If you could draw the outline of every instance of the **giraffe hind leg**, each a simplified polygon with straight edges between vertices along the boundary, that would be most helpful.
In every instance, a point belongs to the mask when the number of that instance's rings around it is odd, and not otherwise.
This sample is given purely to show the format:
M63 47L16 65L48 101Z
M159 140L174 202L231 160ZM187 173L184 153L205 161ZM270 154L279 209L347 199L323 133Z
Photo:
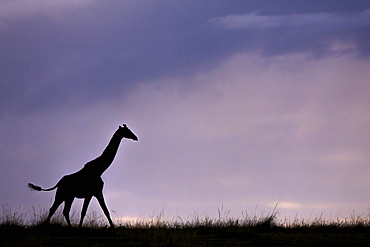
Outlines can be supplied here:
M71 227L70 218L69 219L69 214L73 200L75 198L70 198L65 200L65 204L63 212L63 214L66 220L69 227Z
M81 227L83 222L84 217L85 217L88 206L92 198L92 196L88 197L87 196L84 200L83 208L82 209L81 213L81 217L79 225L79 227Z
M63 200L59 193L57 191L56 195L55 200L49 211L49 214L46 221L48 223L50 223L50 220L53 215L57 209L60 205L62 202L63 204Z

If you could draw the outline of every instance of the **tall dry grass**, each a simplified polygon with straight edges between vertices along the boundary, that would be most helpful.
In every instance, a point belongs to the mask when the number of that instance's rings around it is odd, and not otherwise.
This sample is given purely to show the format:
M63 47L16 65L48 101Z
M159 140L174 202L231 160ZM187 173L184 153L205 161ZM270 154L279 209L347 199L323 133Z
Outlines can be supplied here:
M230 215L230 210L227 210L222 207L218 209L218 218L212 218L195 214L189 219L185 220L178 216L170 219L164 217L163 212L156 216L143 217L133 220L117 220L115 224L117 228L142 229L152 229L156 228L169 229L206 228L213 228L217 229L222 228L226 229L239 228L251 228L260 230L264 230L272 228L295 229L302 228L318 228L322 227L333 228L353 228L357 227L370 228L370 212L366 215L356 215L354 211L350 216L346 217L326 218L322 214L311 220L301 219L296 216L293 218L287 217L279 221L278 216L277 204L272 212L267 213L262 211L259 215L256 211L249 212L244 210L239 217ZM48 210L40 206L28 208L16 207L14 210L11 205L6 204L2 206L2 212L0 215L0 226L34 227L44 223L48 214ZM107 228L108 223L103 215L100 215L96 212L91 212L85 216L83 228ZM50 224L53 225L67 226L66 222L60 208L51 219ZM78 226L80 214L75 211L70 215L71 222L73 226Z

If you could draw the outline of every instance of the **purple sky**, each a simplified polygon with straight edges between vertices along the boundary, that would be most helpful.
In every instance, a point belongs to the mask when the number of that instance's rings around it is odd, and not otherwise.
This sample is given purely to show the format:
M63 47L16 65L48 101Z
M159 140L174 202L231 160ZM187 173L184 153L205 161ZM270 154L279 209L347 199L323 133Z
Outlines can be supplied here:
M271 211L278 201L280 217L314 217L323 213L327 216L348 216L354 211L358 214L367 214L370 207L370 1L297 1L293 0L207 1L101 1L86 0L42 1L4 1L0 5L0 203L25 208L41 206L48 209L54 200L55 192L31 192L27 187L28 181L44 187L53 187L61 177L79 170L84 164L100 155L118 126L126 123L139 138L139 142L123 140L113 164L103 175L106 202L114 218L158 215L162 210L167 217L191 217L194 213L215 217L222 206L238 217L242 211ZM89 209L102 213L94 198ZM74 200L75 210L80 212L82 200Z

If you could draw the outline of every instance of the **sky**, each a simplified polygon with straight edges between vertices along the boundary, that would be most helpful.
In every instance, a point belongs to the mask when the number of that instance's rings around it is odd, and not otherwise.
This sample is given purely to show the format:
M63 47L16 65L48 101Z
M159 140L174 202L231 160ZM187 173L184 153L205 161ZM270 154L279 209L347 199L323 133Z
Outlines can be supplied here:
M370 206L370 82L370 2L366 0L310 1L279 0L213 1L128 1L68 0L42 1L0 0L0 205L9 205L26 211L33 207L50 208L56 192L35 192L28 189L28 182L47 188L54 186L63 176L78 171L84 164L100 155L119 126L125 123L139 138L139 142L123 139L114 161L102 177L105 182L104 193L107 205L114 220L163 214L167 217L191 218L195 215L217 217L219 209L230 211L230 215L239 216L244 212L271 213L275 205L281 218L347 217L354 212L359 215L368 215ZM88 210L103 215L97 201L93 199ZM73 209L79 214L83 201L75 199Z

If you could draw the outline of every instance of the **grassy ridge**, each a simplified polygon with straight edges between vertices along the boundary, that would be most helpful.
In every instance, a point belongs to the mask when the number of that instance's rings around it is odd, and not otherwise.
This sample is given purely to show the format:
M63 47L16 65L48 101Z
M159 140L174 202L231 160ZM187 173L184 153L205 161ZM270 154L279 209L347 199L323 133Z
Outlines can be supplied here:
M86 217L83 228L67 227L63 217L60 213L53 217L51 224L43 223L47 211L40 208L34 208L26 213L22 213L20 208L14 211L8 206L3 206L3 213L0 217L0 246L315 246L370 246L370 218L366 216L358 216L352 215L346 219L324 220L322 216L310 222L296 219L291 222L285 221L278 222L276 212L263 216L244 214L240 218L230 217L228 213L224 213L219 210L219 217L215 219L195 216L191 221L183 221L180 217L170 220L164 220L162 215L145 219L139 219L134 221L118 222L115 229L108 228L104 218L98 216L94 212ZM78 218L77 214L72 214L73 223L77 226Z

